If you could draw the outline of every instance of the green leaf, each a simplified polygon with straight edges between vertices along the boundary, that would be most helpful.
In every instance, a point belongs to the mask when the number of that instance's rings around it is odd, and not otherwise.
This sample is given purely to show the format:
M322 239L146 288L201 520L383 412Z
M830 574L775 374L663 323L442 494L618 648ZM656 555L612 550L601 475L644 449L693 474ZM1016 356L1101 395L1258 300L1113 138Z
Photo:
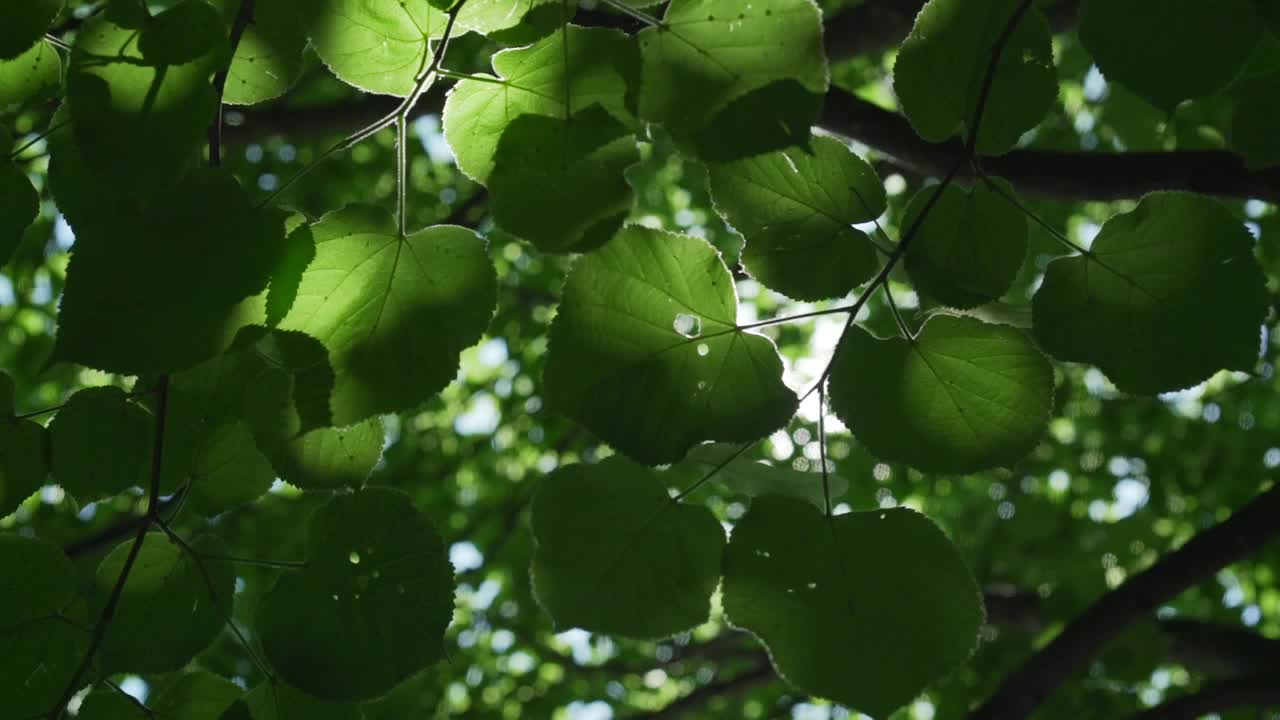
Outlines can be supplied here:
M106 0L106 7L104 14L107 20L119 26L133 30L140 30L148 23L151 17L147 0Z
M672 468L671 472L684 472L690 483L695 482L714 470L713 479L733 492L749 496L778 495L804 500L820 508L825 508L823 477L820 471L801 471L748 458L743 455L734 456L739 448L727 444L716 443L695 446L680 464ZM849 481L840 475L829 473L827 480L832 500L840 498L848 491Z
M233 380L223 384L241 396L234 399L234 413L227 417L243 417L250 422L261 443L270 448L309 430L333 425L329 402L335 379L324 344L303 333L267 329L255 326L244 329L237 338L234 348L239 357L228 359Z
M929 319L915 338L879 340L859 328L850 328L840 345L832 368L829 391L832 409L874 456L887 461L903 462L927 473L967 473L1017 462L1032 451L1044 433L1053 404L1054 375L1050 363L1022 332L1008 326L990 325L974 318L939 315Z
M625 169L640 159L634 136L600 106L593 106L567 119L527 114L515 118L504 131L494 158L494 168L488 182L492 195L492 212L499 225L547 252L585 251L600 246L617 232L631 209L633 193L623 174Z
M427 0L407 0L391 3L374 0L298 0L298 9L314 48L322 60L339 79L366 92L406 96L414 89L416 76L430 64L428 42L442 36L448 17Z
M303 70L303 52L307 39L297 7L298 0L254 0L254 21L244 31L230 67L223 97L225 103L236 105L251 105L282 96L296 81ZM233 21L240 5L240 0L219 0L219 5L227 22Z
M263 460L255 442L245 443L236 441L233 426L245 421L252 423L258 420L250 411L250 397L262 403L288 403L287 390L276 376L263 375L263 368L249 352L233 350L191 368L171 375L168 389L162 487L165 492L171 492L191 480L196 480L191 489L199 495L207 492L199 487L220 467L260 468ZM222 442L214 442L221 435Z
M5 159L0 159L0 266L5 265L21 241L25 230L39 214L39 195L24 172L16 165Z
M242 690L231 681L208 672L194 671L179 675L175 681L161 692L152 705L154 717L167 718L181 718L185 720L218 720L223 712L240 697Z
M456 375L460 351L479 341L496 307L496 273L486 254L483 241L470 230L455 226L436 226L399 238L391 215L376 208L355 206L327 215L312 227L317 255L303 275L293 307L279 326L283 329L301 331L321 341L328 349L336 380L332 398L333 419L336 425L347 425L378 414L413 408L444 388Z
M272 684L268 682L260 685L248 694L245 699L248 710L247 720L360 720L364 717L359 706L354 704L329 702L315 698L284 683ZM224 716L223 720L232 720Z
M781 426L796 412L797 398L782 382L782 364L771 341L741 330L736 326L737 300L732 278L716 250L703 240L634 226L625 228L604 247L580 258L569 272L559 313L553 323L544 380L548 402L633 459L653 465L679 460L691 446L705 440L744 441L758 439Z
M1223 88L1237 76L1261 36L1264 25L1256 10L1254 0L1223 0L1209 4L1198 0L1083 0L1079 13L1079 39L1109 81L1121 84L1162 110L1170 112L1183 100L1207 96ZM1140 33L1141 41L1135 43L1135 33Z
M64 5L64 0L23 0L6 8L4 22L0 27L0 59L8 59L17 57L37 43L49 27Z
M1274 72L1258 78L1251 78L1243 83L1240 89L1241 98L1234 111L1230 128L1230 139L1232 147L1242 156L1250 169L1261 169L1280 165L1280 135L1273 131L1280 123L1280 72Z
M871 278L877 269L877 256L869 238L851 225L876 220L886 209L885 189L873 169L840 141L830 137L814 137L811 150L793 149L710 166L710 189L717 211L748 240L741 259L747 271L767 286L796 299L813 300L840 297Z
M286 223L287 234L285 244L284 257L273 274L266 299L265 314L265 325L276 326L285 317L295 301L303 272L315 257L315 243L310 224L302 214L293 214Z
M1252 370L1260 353L1261 326L1270 306L1265 277L1252 252L1252 238L1241 222L1215 200L1188 193L1161 192L1146 196L1133 211L1112 217L1095 238L1088 254L1057 259L1050 264L1033 302L1035 335L1043 348L1058 360L1096 364L1122 392L1153 394L1193 386L1221 369Z
M371 418L355 425L339 428L320 428L306 432L268 450L268 454L280 477L297 487L316 490L335 490L346 487L361 488L381 457L384 441L384 431L380 418Z
M936 143L961 132L967 142L995 45L1019 8L1022 0L931 0L916 18L915 26L899 50L894 70L894 90L911 125L922 138ZM1048 22L1034 5L1020 18L1000 56L981 122L976 151L985 155L1001 154L1014 147L1023 133L1037 125L1056 101L1058 89Z
M984 615L979 589L959 553L938 527L921 514L906 508L846 514L826 519L807 504L788 498L758 498L734 529L725 557L724 606L730 622L755 634L768 648L773 665L786 680L806 692L840 702L867 714L882 718L914 698L931 683L968 658L975 647Z
M501 51L493 55L493 67L499 81L463 80L450 92L443 114L443 130L461 171L478 182L486 183L493 169L500 141L509 124L522 114L533 114L562 119L597 104L625 126L635 125L631 94L638 83L640 60L634 40L619 31L569 26L529 47Z
M271 463L259 451L248 425L242 422L230 422L219 426L205 439L197 452L191 474L188 501L196 512L212 516L251 502L267 492L277 475Z
M78 33L67 78L67 98L76 139L84 161L98 182L112 185L114 193L152 195L176 184L195 160L218 102L210 82L216 52L184 65L155 67L147 63L138 47L139 33L114 25L100 16L89 19Z
M952 184L945 188L913 237L905 258L906 269L916 289L951 307L967 309L990 303L1004 294L1014 281L1026 255L1028 236L1027 220L1019 209L984 184L979 184L967 191ZM911 200L900 223L901 228L911 228L937 192L937 187L922 188ZM1012 193L1012 189L1006 186L1003 192Z
M328 700L363 700L381 695L409 676L441 657L444 635L454 608L452 571L443 544L430 520L414 508L408 496L398 491L380 488L337 497L316 511L308 526L307 566L300 571L283 574L257 610L258 627L264 652L283 679L306 693Z
M77 716L78 720L154 720L158 718L180 718L184 720L220 720L224 712L233 706L241 695L241 688L224 678L202 670L180 674L172 683L166 685L146 710L132 699L115 689L96 690L85 698Z
M162 533L150 532L146 537L124 586L119 602L103 637L99 658L104 671L112 674L122 672L153 673L177 670L211 643L221 630L230 613L234 583L231 565L224 561L198 560L187 553ZM102 561L97 570L91 593L91 617L98 617L121 573L134 541L130 539L116 546ZM224 543L211 536L203 536L190 544L196 552L217 557L227 555Z
M561 0L469 0L459 13L457 22L461 27L485 35L515 27L524 19L525 15L542 6L560 4ZM447 9L450 3L446 1L442 9Z
M44 427L34 422L11 418L0 418L0 519L11 514L21 502L37 491L44 483L49 471L47 458L49 445L48 434ZM5 414L11 413L11 407L2 407Z
M146 410L130 401L121 389L114 387L86 388L74 394L49 425L54 480L83 504L115 495L130 487L139 486L146 487L149 476L154 422Z
M698 156L708 162L728 162L791 147L810 150L811 128L820 114L824 96L810 92L804 85L791 78L770 83L734 99L712 117L706 125L695 133L693 141Z
M13 59L0 61L0 109L28 101L58 87L61 81L61 60L56 49L50 43L42 42L34 45ZM4 148L7 155L8 148Z
M731 122L737 115L719 118L732 102L779 81L791 80L813 95L825 95L829 82L826 58L822 45L821 11L812 0L756 0L746 6L738 0L675 0L668 6L661 26L646 28L637 35L643 59L643 80L640 96L640 114L646 119L663 125L680 144L695 144L697 139L715 139L715 135L703 133L716 122L751 147L743 153L778 149L792 143L816 119L818 104L809 105L812 115L806 123L795 117L793 104L752 103L756 114L744 125ZM712 155L721 160L734 159L725 153L726 145L714 145ZM792 130L775 135L779 123ZM764 140L749 131L766 131Z
M361 486L382 453L383 433L380 418L373 418L348 428L333 428L329 400L334 381L325 348L314 339L300 333L252 327L240 332L231 350L192 369L171 376L165 458L165 486L174 488L191 476L193 501L211 493L222 497L208 497L207 511L216 511L258 497L277 475L297 486L316 490Z
M532 572L533 590L539 602L552 616L558 631L578 626L589 631L639 638L664 638L708 621L710 601L718 583L725 535L717 520L706 507L674 502L667 492L662 474L616 456L596 465L576 464L562 467L543 480L533 500L531 522L536 543Z
M0 697L4 698L5 714L17 718L43 716L57 702L78 666L88 645L89 633L75 625L85 623L84 604L77 599L79 590L74 566L58 547L44 540L6 533L0 535L0 637L4 637L4 652L0 654Z
M100 226L83 225L68 269L66 290L60 306L55 358L124 374L161 373L191 366L225 349L244 320L236 306L243 300L262 291L282 254L284 212L255 207L230 174L218 169L203 169L193 172L172 194L146 212L122 212L120 218Z
M50 155L47 179L58 209L72 228L79 232L83 231L91 235L105 222L122 214L128 203L116 187L100 183L84 160L72 123L69 103L63 102L54 113L50 121L52 131L47 140Z
M226 42L221 13L205 0L183 0L152 18L143 28L138 38L138 49L146 62L155 65L181 65L195 60L211 52Z

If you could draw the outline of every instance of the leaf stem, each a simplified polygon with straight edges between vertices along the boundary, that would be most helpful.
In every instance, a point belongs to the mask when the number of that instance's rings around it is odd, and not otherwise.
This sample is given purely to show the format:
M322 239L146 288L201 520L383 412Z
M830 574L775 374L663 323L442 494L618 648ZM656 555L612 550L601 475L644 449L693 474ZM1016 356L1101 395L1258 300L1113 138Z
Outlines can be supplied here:
M51 34L46 33L43 37L44 40L58 49L69 53L72 49L71 46L59 38Z
M50 136L55 132L69 125L69 121L65 121L52 125L23 144L8 154L8 159L13 160L17 159L22 153L31 147Z
M750 448L756 444L760 440L752 440L742 444L740 447L706 473L698 480L683 491L672 497L671 503L677 503L694 492L730 463L738 458Z
M880 285L885 284L898 262L902 260L924 221L936 206L946 188L953 182L965 162L963 158L956 162L937 186L921 211L906 231L881 270L847 310L850 315L841 334L841 341L853 325L858 314L873 293ZM814 392L827 380L833 368L837 354L833 354L815 384L802 396L801 400L805 399Z
M652 27L664 27L665 23L656 17L628 5L618 0L601 0L601 2L619 12L645 24Z
M47 715L47 720L59 720L65 711L67 704L78 689L102 644L109 623L118 605L129 576L137 560L152 522L159 520L161 483L166 419L168 403L168 375L162 375L156 385L157 404L147 511L144 522L139 525L121 570L93 629L88 648L68 682L61 696Z
M886 282L882 287L889 308L900 331L908 342L914 342L915 333L910 328L905 321L897 305L893 298L891 290Z
M214 120L208 129L209 161L210 167L219 167L221 163L221 138L223 122L223 98L230 69L244 33L254 17L254 0L241 0L239 7L230 32L228 60L226 64L218 70L213 79L213 86L217 100Z
M478 73L475 74L463 73L441 68L436 71L439 77L461 81L470 81L481 82L505 86L510 84L507 80L490 75Z
M440 67L453 32L457 17L468 0L460 0L448 10L448 18L442 35L432 55L431 61L415 78L415 86L394 110L344 138L323 152L306 166L302 168L258 203L259 207L270 204L290 187L308 174L325 160L356 145L381 131L395 124L402 118L407 118L431 84L432 79L440 75Z
M408 139L407 122L405 115L401 114L396 119L396 210L398 233L400 238L406 238L407 220L408 151L407 146Z
M1034 0L1023 0L1010 18L1006 23L992 48L990 56L985 72L969 133L965 141L966 154L971 163L976 163L978 135L990 97L999 65L999 61L1017 25L1033 4Z
M832 506L826 448L827 440L825 425L826 403L826 389L820 387L818 393L818 428L819 458L821 470L824 504L824 514L829 520L832 516Z

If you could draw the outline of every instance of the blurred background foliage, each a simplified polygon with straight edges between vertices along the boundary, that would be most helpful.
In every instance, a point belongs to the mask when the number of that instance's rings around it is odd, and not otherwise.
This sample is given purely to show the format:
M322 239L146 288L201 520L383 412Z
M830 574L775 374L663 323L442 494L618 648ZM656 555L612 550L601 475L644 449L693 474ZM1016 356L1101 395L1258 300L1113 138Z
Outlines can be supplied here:
M530 595L528 504L537 479L562 464L602 458L610 452L582 429L545 410L540 386L549 326L569 260L539 253L492 224L483 189L457 172L440 130L441 86L428 95L412 126L410 226L453 221L485 234L500 277L499 307L485 342L465 353L457 381L417 412L386 418L386 450L369 483L401 488L440 526L458 576L457 610L447 641L448 659L364 708L368 720L441 717L603 720L640 717L844 719L850 711L798 695L773 673L758 642L720 622L718 603L710 623L663 642L635 642L555 628ZM1055 416L1039 448L1014 468L961 477L937 477L874 461L832 417L828 452L850 489L836 501L853 510L904 505L926 512L956 541L987 595L988 619L975 657L894 717L924 720L961 717L1014 667L1092 601L1251 498L1275 478L1280 461L1280 414L1274 365L1279 344L1269 332L1257 374L1223 373L1192 389L1148 399L1120 396L1096 369L1059 364ZM1194 588L1124 635L1043 707L1042 718L1125 717L1224 677L1268 672L1280 684L1280 550L1275 545ZM23 150L19 160L44 197L43 211L0 274L0 366L16 380L18 414L56 406L80 387L129 383L129 379L47 363L72 235L48 196L46 142L38 141ZM1062 93L1051 115L1023 141L1030 148L1084 151L1222 148L1228 137L1232 91L1183 105L1170 116L1103 79L1069 27L1053 40ZM227 114L227 169L265 195L388 103L342 85L309 51L301 80L284 99ZM733 267L743 242L710 208L704 167L676 155L667 138L650 136L628 178L638 193L632 221L706 237ZM143 496L129 494L81 508L51 485L0 523L0 530L31 531L66 546L87 576L112 544L100 534L142 508ZM352 202L394 206L394 136L391 129L310 173L280 199L313 217ZM300 558L303 522L321 499L282 485L258 502L207 521L189 513L182 530L215 532L241 558ZM826 316L762 330L779 344L792 388L805 388L821 373L844 319ZM892 110L890 79L896 36L833 67L835 83ZM749 451L758 458L804 470L817 464L817 406L811 397L792 424ZM1028 205L1084 246L1108 217L1133 205L1029 197ZM1253 233L1274 293L1280 272L1280 216L1268 202L1226 201ZM891 205L881 225L892 237L908 200L927 180L856 144L883 177ZM263 676L232 634L226 631L197 663L253 688ZM792 302L738 273L742 322L826 307ZM47 128L59 100L52 93L0 114L17 147ZM1008 297L1023 305L1061 247L1034 225L1028 261ZM458 73L483 70L497 45L473 35L454 43L446 64ZM244 565L237 570L238 613L250 613L279 570ZM714 483L698 494L726 524L743 515L747 500ZM916 327L932 311L902 282L891 288ZM893 332L893 320L877 294L861 318L877 333ZM64 39L97 4L75 0L63 20ZM823 3L829 19L856 11L860 0ZM125 688L142 695L156 690L146 678L122 678ZM1259 67L1274 66L1279 40L1260 48ZM1249 708L1222 718L1280 717ZM1010 305L1005 322L1030 322Z

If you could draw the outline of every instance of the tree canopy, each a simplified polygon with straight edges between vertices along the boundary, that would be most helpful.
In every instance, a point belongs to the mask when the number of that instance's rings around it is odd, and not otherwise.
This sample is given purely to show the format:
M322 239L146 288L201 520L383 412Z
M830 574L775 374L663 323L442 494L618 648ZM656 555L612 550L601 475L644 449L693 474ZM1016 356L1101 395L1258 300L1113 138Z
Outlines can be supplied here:
M413 720L417 718L998 719L1280 717L1280 413L1274 332L1280 287L1280 3L1266 0L23 0L0 9L0 570L0 718L20 720Z

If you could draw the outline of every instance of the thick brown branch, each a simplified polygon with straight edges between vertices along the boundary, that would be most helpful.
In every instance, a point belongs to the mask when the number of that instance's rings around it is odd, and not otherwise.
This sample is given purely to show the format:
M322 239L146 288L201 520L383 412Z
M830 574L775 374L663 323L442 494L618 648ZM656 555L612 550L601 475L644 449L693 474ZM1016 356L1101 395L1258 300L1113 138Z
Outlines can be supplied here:
M1180 697L1133 716L1133 720L1194 720L1208 715L1242 707L1264 707L1280 705L1280 674L1266 674L1237 677L1211 684L1194 693Z
M1047 196L1105 200L1134 198L1155 190L1185 190L1214 195L1280 201L1280 169L1250 171L1239 156L1225 151L1191 151L1100 153L1017 150L1002 156L982 159L985 172L1010 180L1019 191ZM820 124L827 131L853 139L889 156L910 171L939 177L965 154L960 142L931 143L918 137L904 117L834 88L827 96ZM966 177L971 177L970 168L965 168Z
M1265 491L1225 521L1197 535L1180 548L1098 600L1065 628L1063 632L1010 675L987 701L970 715L970 720L1008 720L1025 717L1072 674L1082 668L1112 639L1125 628L1191 586L1211 576L1220 569L1249 555L1280 534L1280 524L1273 519L1280 513L1280 484Z

